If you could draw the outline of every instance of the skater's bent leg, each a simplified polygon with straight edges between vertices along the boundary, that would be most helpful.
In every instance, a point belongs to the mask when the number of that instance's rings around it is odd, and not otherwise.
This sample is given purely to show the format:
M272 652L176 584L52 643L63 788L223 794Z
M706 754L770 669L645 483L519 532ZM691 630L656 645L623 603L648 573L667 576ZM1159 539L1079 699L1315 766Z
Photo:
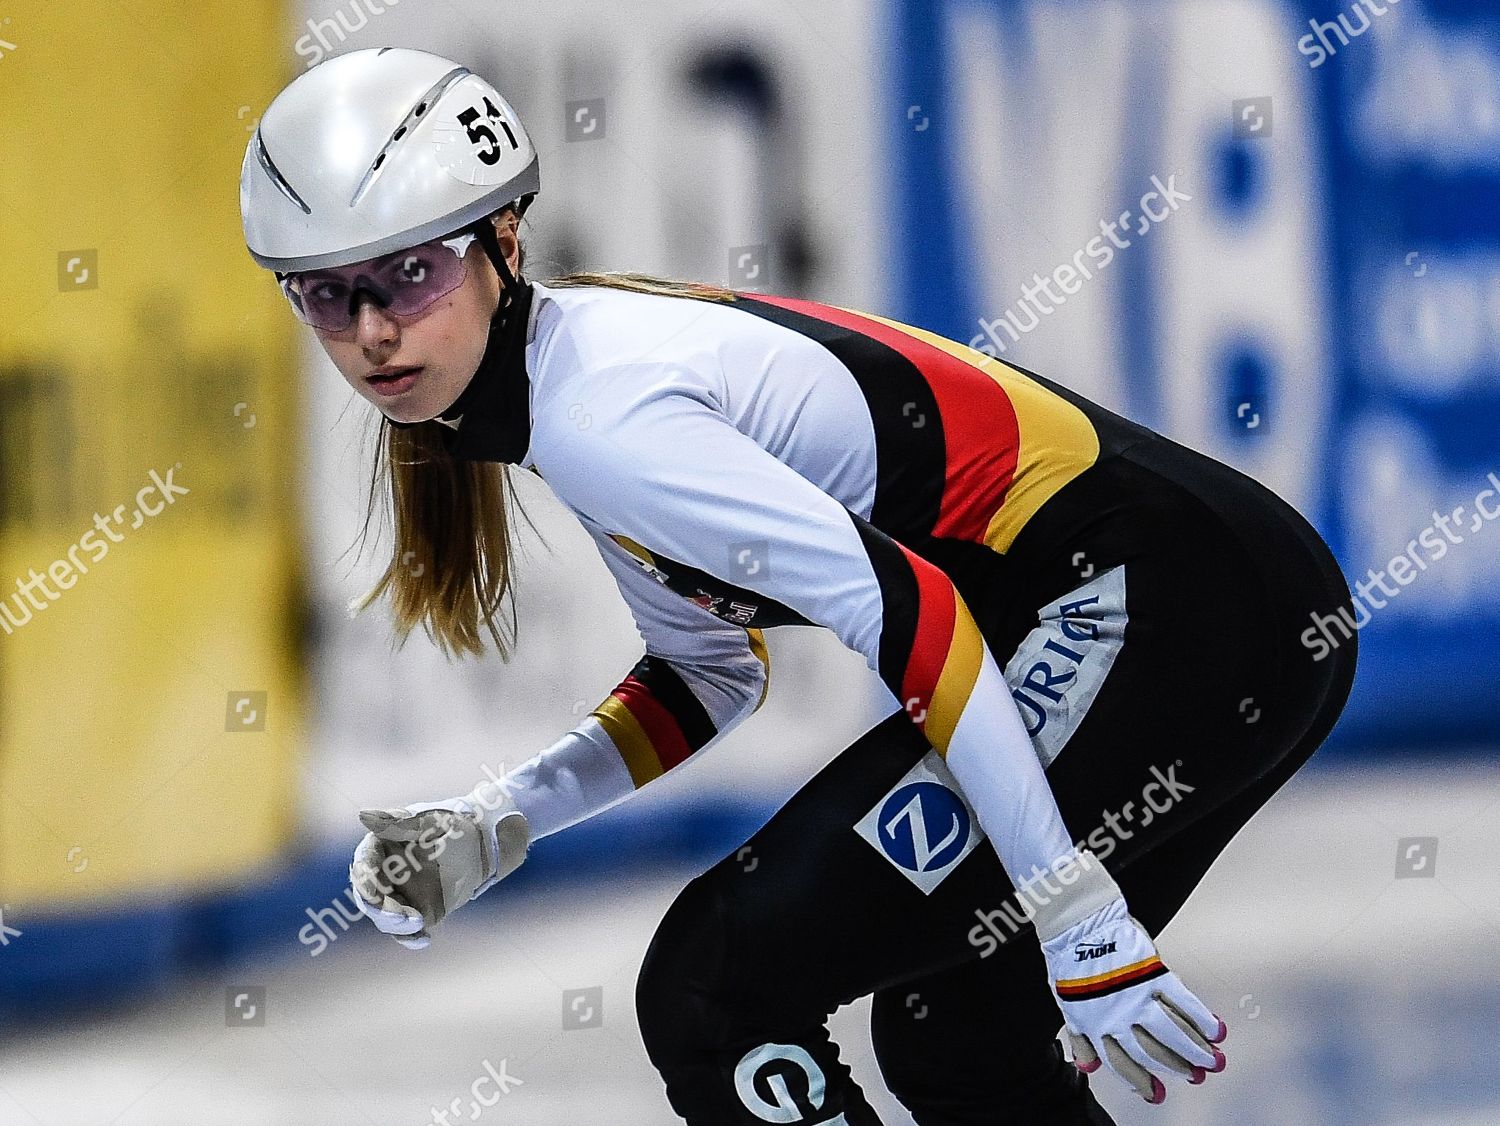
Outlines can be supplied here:
M749 981L754 969L734 963L733 913L708 875L693 881L672 905L648 951L637 986L637 1013L648 1055L664 1079L669 1103L689 1126L757 1126L769 1122L837 1126L882 1126L832 1044L825 1023L827 1014L803 1003L810 999L791 982Z
M980 848L928 875L941 881L926 892L855 828L931 749L905 714L898 712L871 729L808 782L745 845L690 883L665 916L642 967L636 1003L648 1054L665 1079L672 1107L691 1124L834 1123L861 1126L879 1122L828 1038L824 1022L839 1006L889 985L974 958L967 936L975 907L1010 890L993 850Z
M1065 1059L1056 1035L1062 1021L1046 980L1044 962L1032 932L1026 930L998 948L991 956L875 993L871 1014L872 1042L886 1085L922 1126L1113 1126L1113 1121L1090 1093L1087 1078Z
M1328 670L1315 676L1302 668L1294 673L1302 683L1313 684L1318 695L1317 712L1297 743L1258 781L1227 801L1212 818L1202 819L1141 854L1135 863L1123 868L1116 876L1134 915L1153 937L1165 928L1228 844L1267 802L1294 776L1328 737L1352 688L1355 664L1353 646L1335 654Z

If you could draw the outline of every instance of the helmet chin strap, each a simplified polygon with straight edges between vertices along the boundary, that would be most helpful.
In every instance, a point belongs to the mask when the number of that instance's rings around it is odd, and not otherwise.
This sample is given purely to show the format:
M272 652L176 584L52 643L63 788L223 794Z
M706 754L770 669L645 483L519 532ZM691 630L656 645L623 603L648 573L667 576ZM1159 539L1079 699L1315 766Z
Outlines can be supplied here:
M471 227L484 249L502 283L503 296L509 297L509 301L502 301L495 315L500 317L505 309L519 298L522 286L520 282L512 273L500 248L493 223L486 216Z
M529 286L513 274L500 247L493 223L489 217L485 217L465 228L475 234L501 281L502 294L492 317L486 347L473 376L455 401L427 422L440 420L451 422L460 418L476 397L480 387L488 380L496 377L503 357L510 355L514 336L524 330L519 318L511 318L510 313L521 304L521 300ZM533 197L527 195L515 206L518 217L523 214ZM405 428L423 424L399 422L386 416L391 426Z

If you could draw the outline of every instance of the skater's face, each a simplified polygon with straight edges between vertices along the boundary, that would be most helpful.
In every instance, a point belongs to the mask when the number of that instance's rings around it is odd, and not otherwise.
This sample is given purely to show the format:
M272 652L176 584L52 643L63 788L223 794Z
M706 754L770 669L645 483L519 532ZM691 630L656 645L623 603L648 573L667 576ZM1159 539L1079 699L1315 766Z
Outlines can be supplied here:
M352 324L336 332L313 327L323 348L350 386L390 418L401 423L429 420L449 407L461 394L476 371L487 344L490 322L499 305L502 285L481 244L475 239L464 252L464 281L424 310L404 316L380 305L367 291L360 291ZM499 246L514 276L518 269L519 244L514 213L507 211L495 219ZM393 374L377 376L374 369L385 369ZM345 267L351 279L358 267Z

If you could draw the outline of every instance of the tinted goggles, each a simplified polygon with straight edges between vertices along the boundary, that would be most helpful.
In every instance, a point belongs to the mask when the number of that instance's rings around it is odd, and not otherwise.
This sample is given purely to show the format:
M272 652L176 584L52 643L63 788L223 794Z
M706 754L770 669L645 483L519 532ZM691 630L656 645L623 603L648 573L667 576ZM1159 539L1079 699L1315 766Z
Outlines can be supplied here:
M435 302L460 286L466 275L464 254L475 235L461 233L346 266L278 275L279 284L298 318L312 327L329 332L343 331L353 325L361 291L367 292L382 308L397 316L413 316L430 308Z

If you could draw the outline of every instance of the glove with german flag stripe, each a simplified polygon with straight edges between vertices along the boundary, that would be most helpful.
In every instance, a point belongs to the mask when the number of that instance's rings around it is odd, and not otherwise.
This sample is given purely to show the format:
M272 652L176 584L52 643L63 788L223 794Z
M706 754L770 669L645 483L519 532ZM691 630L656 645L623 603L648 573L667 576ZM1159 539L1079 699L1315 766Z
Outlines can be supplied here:
M1167 1096L1164 1079L1174 1075L1195 1086L1226 1067L1225 1055L1215 1046L1227 1037L1227 1027L1162 963L1151 937L1130 914L1117 886L1097 859L1086 851L1077 855L1073 870L1079 875L1046 903L1034 907L1033 917L1071 1045L1075 1066L1089 1074L1106 1062L1149 1103L1160 1104Z

